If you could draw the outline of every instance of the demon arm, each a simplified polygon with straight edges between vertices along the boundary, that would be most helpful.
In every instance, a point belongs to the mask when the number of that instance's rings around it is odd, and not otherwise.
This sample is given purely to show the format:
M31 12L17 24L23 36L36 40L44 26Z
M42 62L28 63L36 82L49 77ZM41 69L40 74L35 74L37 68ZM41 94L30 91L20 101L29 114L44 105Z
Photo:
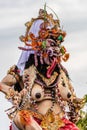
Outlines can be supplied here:
M22 130L42 130L42 128L40 126L34 119L27 110L20 110L22 111L18 111L16 115L13 119L13 122L16 124L17 128L21 129ZM13 88L12 90L12 87L9 86L4 83L1 82L0 85L0 90L5 94L7 99L11 99L12 103L17 106L20 102L23 95L21 95L26 93L27 92L23 89L19 94L16 90L15 92Z
M12 66L5 77L1 80L0 85L0 92L4 93L6 98L7 99L11 101L13 105L18 105L18 104L21 100L21 94L17 91L15 91L14 86L17 82L19 82L20 77L19 76L15 71L16 66Z
M18 106L20 103L22 98L26 93L26 89L23 88L20 92L14 90L14 86L17 82L17 79L16 74L12 73L10 74L9 72L2 80L0 83L0 91L5 94L6 99L10 100L11 102L14 106ZM18 128L22 130L42 130L42 128L40 126L33 118L28 112L27 110L27 113L25 109L24 111L18 111L16 115L13 119L13 122L16 124L17 128Z
M12 76L14 75L8 74L2 79L2 81L0 83L0 91L4 93L4 94L8 94L9 93L9 89L15 84L16 84L16 79Z

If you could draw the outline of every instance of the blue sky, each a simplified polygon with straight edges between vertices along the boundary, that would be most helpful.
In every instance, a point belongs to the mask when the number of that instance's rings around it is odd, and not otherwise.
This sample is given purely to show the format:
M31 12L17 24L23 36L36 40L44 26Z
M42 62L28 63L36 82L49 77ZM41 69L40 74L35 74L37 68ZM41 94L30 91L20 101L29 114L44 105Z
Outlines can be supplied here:
M86 93L87 93L87 0L82 1L82 0L32 0L14 0L16 1L10 0L0 0L0 62L0 80L5 76L9 67L17 63L18 60L21 52L22 51L18 50L18 46L22 45L22 44L19 39L19 36L25 34L26 27L23 25L33 17L37 17L38 16L38 12L41 7L42 9L45 2L46 2L48 6L52 8L55 11L59 18L61 23L61 27L67 32L67 35L63 44L67 49L70 54L70 59L65 63L63 63L64 65L67 69L69 73L73 85L78 96L81 97ZM0 93L0 123L0 130L8 130L8 124L10 124L10 122L7 117L6 113L3 111L8 108L9 108L10 104L4 99L4 95ZM49 9L48 11L52 13Z

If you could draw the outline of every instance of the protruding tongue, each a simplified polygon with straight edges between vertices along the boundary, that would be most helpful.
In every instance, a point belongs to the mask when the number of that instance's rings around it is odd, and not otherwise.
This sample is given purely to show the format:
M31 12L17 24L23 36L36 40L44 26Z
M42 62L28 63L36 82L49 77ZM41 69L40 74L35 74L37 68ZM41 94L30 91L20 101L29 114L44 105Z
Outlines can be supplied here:
M51 65L48 69L46 74L47 78L50 78L52 73L54 70L57 64L57 60L58 59L54 58L52 64Z

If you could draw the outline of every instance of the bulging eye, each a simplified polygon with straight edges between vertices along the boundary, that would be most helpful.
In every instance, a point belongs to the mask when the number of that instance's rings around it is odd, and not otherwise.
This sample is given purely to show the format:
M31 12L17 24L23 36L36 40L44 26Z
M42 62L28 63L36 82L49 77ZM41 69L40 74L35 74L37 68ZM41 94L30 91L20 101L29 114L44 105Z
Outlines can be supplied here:
M44 89L42 88L43 87L37 84L34 84L33 89L32 87L31 95L32 99L36 100L37 101L41 101L43 99L44 95Z
M51 46L55 46L55 42L51 42Z

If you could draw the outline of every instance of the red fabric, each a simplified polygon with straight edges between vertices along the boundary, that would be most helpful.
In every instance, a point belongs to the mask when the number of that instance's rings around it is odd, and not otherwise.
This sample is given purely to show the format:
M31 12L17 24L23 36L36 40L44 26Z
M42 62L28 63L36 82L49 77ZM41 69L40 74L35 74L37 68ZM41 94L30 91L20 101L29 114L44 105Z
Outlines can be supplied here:
M65 124L65 126L58 129L61 130L79 130L79 129L75 124L64 118L63 121Z

